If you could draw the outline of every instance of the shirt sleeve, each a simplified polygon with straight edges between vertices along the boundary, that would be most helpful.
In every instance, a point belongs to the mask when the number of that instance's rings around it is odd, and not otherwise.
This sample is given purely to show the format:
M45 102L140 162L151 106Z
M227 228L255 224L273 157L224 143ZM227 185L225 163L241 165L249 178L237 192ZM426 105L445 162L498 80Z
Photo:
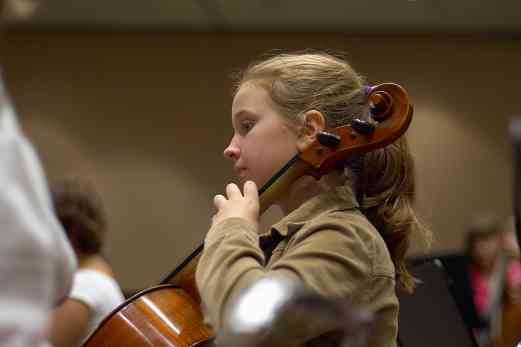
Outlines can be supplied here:
M221 314L226 302L232 294L238 292L241 288L264 274L264 255L259 246L258 236L253 226L243 219L237 218L229 218L211 228L205 239L204 246L196 271L196 283L201 297L203 310L207 323L215 329L220 327Z
M104 274L94 270L87 270L78 270L74 276L73 285L69 297L70 298L82 302L91 309L95 309L97 311L101 311L102 316L111 312L111 310L124 301L123 295L122 295L118 285L113 279Z
M293 235L286 248L284 255L266 267L264 255L258 244L258 237L253 228L246 220L231 218L213 227L208 233L196 273L196 281L201 295L205 316L212 327L220 329L226 303L239 293L241 289L263 276L290 276L301 280L306 287L323 296L347 298L355 302L366 300L369 294L364 289L371 284L371 274L380 271L372 266L373 247L362 240L358 234L333 218L314 225L306 226ZM381 271L382 275L388 275L391 284L393 267Z
M0 221L2 226L0 248L0 325L0 346L39 346L45 344L45 331L50 307L66 296L71 286L72 276L76 263L73 252L59 223L54 215L44 175L37 157L31 145L18 128L14 112L3 89L0 76Z

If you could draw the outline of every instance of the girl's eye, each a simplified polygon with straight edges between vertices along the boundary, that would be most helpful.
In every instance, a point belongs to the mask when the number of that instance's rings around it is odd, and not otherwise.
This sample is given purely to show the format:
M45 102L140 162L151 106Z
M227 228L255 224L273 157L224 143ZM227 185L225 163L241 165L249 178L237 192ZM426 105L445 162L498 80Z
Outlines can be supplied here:
M254 121L250 120L245 120L241 122L241 129L243 132L247 132L251 130L255 124Z

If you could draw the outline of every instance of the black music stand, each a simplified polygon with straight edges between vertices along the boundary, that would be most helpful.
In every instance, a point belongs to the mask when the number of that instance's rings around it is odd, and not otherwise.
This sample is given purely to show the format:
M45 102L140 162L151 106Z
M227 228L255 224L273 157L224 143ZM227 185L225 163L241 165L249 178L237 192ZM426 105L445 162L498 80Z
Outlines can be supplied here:
M464 321L449 288L449 279L444 267L443 262L437 259L427 259L412 265L412 274L423 282L417 286L415 293L411 295L403 292L398 292L400 307L398 341L398 346L403 347L478 347L472 333Z

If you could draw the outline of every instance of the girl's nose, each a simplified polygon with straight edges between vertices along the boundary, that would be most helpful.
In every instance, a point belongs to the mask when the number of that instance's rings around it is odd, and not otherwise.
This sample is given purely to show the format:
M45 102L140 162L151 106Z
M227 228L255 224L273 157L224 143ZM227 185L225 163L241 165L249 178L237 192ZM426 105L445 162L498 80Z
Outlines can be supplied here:
M230 159L234 160L234 161L238 159L240 155L240 150L236 143L235 142L233 137L229 145L224 149L223 154L225 157Z

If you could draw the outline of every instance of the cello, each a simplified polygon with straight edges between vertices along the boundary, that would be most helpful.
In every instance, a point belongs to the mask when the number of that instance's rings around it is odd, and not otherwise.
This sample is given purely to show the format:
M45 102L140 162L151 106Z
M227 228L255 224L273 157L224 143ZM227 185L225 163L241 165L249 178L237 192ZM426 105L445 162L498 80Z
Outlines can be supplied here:
M516 347L521 340L521 305L508 295L506 279L506 275L509 263L514 259L503 251L498 257L495 268L491 277L490 285L491 291L490 317L491 325L488 335L484 337L486 347Z
M500 254L498 270L500 275L496 287L496 292L491 296L497 300L493 309L497 323L493 328L493 333L486 347L511 347L518 346L521 341L521 304L505 294L505 272L509 261L508 254ZM521 186L519 183L519 177L521 177L521 119L513 119L510 123L510 135L512 143L513 167L513 196L514 226L517 237L518 246L521 248Z
M103 320L85 342L84 347L148 346L183 347L199 347L212 346L214 333L204 322L200 306L200 300L195 283L195 271L199 257L204 245L200 245L192 254L161 281L159 285L144 290L134 295L114 310ZM370 110L369 120L353 119L350 124L326 129L317 135L317 139L303 151L292 158L259 190L260 210L261 214L276 201L278 197L294 180L305 175L310 175L318 179L343 163L349 156L363 153L387 146L403 135L408 128L412 119L413 109L409 102L408 94L400 85L392 83L383 83L370 88L367 94Z
M508 295L505 295L500 310L498 310L499 315L497 331L492 341L488 346L493 347L517 347L521 341L521 304L512 300Z

